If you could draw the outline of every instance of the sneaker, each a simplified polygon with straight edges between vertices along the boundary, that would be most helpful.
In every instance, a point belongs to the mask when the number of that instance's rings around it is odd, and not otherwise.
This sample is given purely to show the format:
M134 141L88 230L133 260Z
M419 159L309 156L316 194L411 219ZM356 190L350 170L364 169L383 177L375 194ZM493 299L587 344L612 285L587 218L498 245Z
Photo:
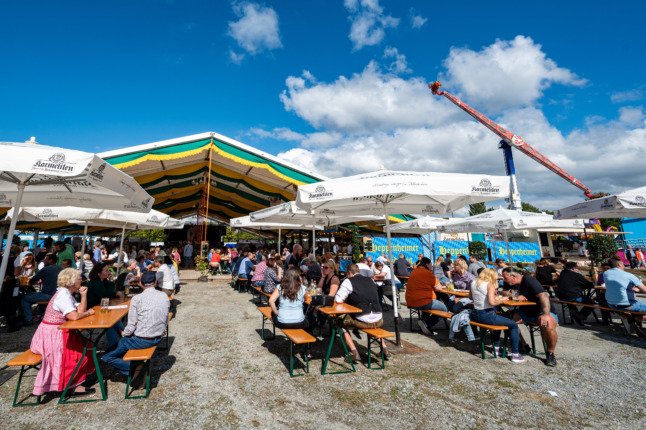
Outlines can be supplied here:
M550 367L555 367L557 366L557 362L554 354L552 353L548 353L544 364Z
M429 336L432 334L431 332L424 321L420 320L419 322L418 320L418 325L420 328L423 334Z
M525 360L523 356L519 353L512 353L511 361L514 363L523 363Z

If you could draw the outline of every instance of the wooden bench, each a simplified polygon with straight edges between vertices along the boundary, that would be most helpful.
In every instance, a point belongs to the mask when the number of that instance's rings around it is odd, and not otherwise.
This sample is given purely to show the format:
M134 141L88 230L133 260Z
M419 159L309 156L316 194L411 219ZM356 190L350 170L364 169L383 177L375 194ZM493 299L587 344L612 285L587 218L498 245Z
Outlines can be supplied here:
M317 339L303 329L280 329L290 342L290 352L289 369L290 377L298 376L302 376L302 374L296 375L294 373L294 357L295 359L294 349L295 345L307 345L307 350L305 354L305 373L309 373L309 366L310 344L316 342Z
M502 358L506 358L506 353L507 335L508 327L506 326L485 324L474 321L470 321L470 325L479 328L477 329L488 331L492 340L493 354L495 359L497 356L497 349L493 343L493 331L501 331L505 334L502 343ZM481 358L485 360L485 338L484 333L480 333Z
M17 383L12 406L14 407L19 406L30 406L39 405L41 401L41 396L36 396L36 401L31 403L26 403L25 400L29 398L31 394L21 401L18 401L18 398L23 377L28 370L33 368L38 370L42 360L42 356L34 353L30 350L25 351L12 359L7 363L7 367L21 367Z
M592 314L598 323L598 319L594 311L598 310L616 314L620 318L627 333L630 334L633 329L639 337L646 337L646 331L637 321L634 317L646 317L646 312L638 312L627 310L619 309L603 306L596 304L565 301L555 298L550 301L561 306L561 311L563 316L564 324L566 323L565 307L568 307L568 311L570 306L579 306L593 309ZM570 318L570 324L574 324L572 313L568 312Z
M374 329L361 329L362 332L366 333L368 341L367 343L368 355L368 368L372 369L371 362L372 364L372 344L375 343L379 345L381 357L381 365L374 369L385 369L385 360L386 362L385 352L381 341L388 338L395 337L395 333L385 330L381 328L376 328Z
M275 337L275 327L273 324L271 307L267 306L262 306L257 309L261 312L262 316L262 322L261 335L263 342L265 339L265 324L268 320L272 322L272 332L273 336L272 339L276 338Z
M156 346L152 346L144 349L131 349L124 355L123 360L131 362L130 371L127 380L125 395L125 399L129 399L148 398L150 390L150 365L152 357L156 349ZM145 394L136 396L131 395L134 390L130 391L132 379L133 379L133 362L138 362L140 361L144 361L145 379Z

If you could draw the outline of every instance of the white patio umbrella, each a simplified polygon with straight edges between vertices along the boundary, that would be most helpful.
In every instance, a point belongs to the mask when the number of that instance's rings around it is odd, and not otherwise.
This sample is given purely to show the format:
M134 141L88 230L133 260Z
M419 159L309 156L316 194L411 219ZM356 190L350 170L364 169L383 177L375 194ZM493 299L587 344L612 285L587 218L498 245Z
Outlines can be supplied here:
M280 252L281 234L282 230L305 229L311 229L322 230L323 227L305 223L301 224L291 223L285 223L261 221L252 221L249 215L241 217L230 219L230 228L248 228L258 230L278 230L278 252Z
M555 211L555 219L567 219L614 218L630 217L631 218L646 218L646 186L625 191L625 192L617 194L590 200L566 207Z
M30 222L53 221L63 221L84 226L84 235L82 245L81 255L84 256L88 226L93 226L113 228L121 228L122 230L118 260L117 276L120 271L120 267L125 230L173 229L182 229L185 221L178 220L156 210L152 210L147 213L132 212L103 209L90 209L68 206L51 208L39 207L24 207L19 210L18 220ZM12 208L7 214L7 218L13 219L14 210ZM83 259L80 264L83 265Z
M438 226L448 221L448 219L426 216L409 221L400 223L390 226L391 233L414 234L422 235L427 234L428 236L427 240L429 249L431 253L431 258L434 256L431 248L431 235L433 231L436 231Z
M508 232L520 230L557 229L564 231L569 230L573 232L581 230L585 227L581 220L573 220L563 221L555 220L553 216L545 213L538 213L512 210L510 209L499 208L494 210L464 218L455 218L439 226L438 230L444 232L472 232L501 233L506 243L507 257L511 263L511 258L508 237Z
M466 205L476 203L502 199L509 195L509 181L506 176L421 172L379 171L298 186L297 204L301 209L319 212L328 209L339 215L383 214L386 219L386 230L391 273L394 277L394 265L391 242L390 226L388 215L406 213L412 213L425 215L450 213ZM401 344L399 328L396 288L393 281L392 288L397 345Z
M0 142L0 151L3 155L0 159L0 207L13 207L16 211L22 206L42 206L55 207L72 205L87 208L97 208L144 212L148 212L152 207L154 200L134 179L109 164L94 154L73 150L29 143ZM9 248L15 229L17 218L11 220L2 262L0 266L0 279L4 279L9 259Z
M320 211L310 210L305 210L297 206L295 201L288 202L256 211L250 214L250 219L255 222L278 222L308 224L311 226L320 226L327 227L331 226L364 221L368 221L383 222L384 218L383 215L366 214L360 215L337 214L334 210L326 209ZM312 228L313 240L312 249L314 252L315 244L315 229Z

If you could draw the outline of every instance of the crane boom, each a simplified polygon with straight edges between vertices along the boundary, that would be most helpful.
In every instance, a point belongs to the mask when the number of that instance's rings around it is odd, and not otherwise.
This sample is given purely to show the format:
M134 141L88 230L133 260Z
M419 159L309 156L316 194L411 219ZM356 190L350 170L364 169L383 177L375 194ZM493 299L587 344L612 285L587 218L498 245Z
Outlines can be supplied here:
M512 133L473 108L455 96L445 91L440 91L441 83L437 81L428 85L433 93L440 96L444 96L490 130L512 147L514 147L583 191L586 197L590 198L593 194L591 189L584 185L577 179L573 176L550 160L536 149L530 145L521 137Z

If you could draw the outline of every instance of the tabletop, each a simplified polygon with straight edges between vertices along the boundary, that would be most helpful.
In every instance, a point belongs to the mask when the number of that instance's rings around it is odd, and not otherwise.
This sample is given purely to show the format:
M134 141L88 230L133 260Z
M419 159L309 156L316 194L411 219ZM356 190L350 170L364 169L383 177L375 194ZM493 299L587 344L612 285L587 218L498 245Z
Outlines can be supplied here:
M361 313L362 311L361 309L345 303L336 303L332 306L319 308L319 311L327 315L331 315L331 316L348 314L355 313Z
M110 309L104 312L101 312L101 307L98 305L93 308L95 313L87 317L74 321L68 321L59 326L59 329L72 329L76 330L95 329L105 329L113 327L117 322L127 315L129 310L128 307L117 309Z
M536 305L536 302L528 301L521 301L509 299L502 303L502 306L529 306Z
M449 290L445 288L441 288L441 289L435 291L445 294L449 295L453 295L457 297L466 298L470 297L470 292L467 290Z

